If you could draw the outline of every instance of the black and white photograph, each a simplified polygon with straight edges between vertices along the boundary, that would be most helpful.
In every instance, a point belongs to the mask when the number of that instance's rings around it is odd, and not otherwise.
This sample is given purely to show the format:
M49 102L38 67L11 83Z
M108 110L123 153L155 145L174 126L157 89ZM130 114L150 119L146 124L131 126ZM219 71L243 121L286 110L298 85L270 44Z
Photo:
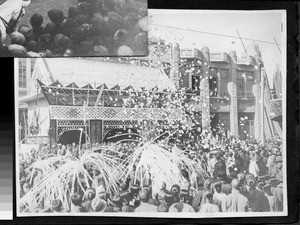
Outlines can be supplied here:
M215 218L287 216L286 109L286 10L239 11L221 10L178 10L148 9L148 57L82 57L60 58L15 58L15 111L17 217L46 216L93 216L179 218Z
M1 40L0 57L38 57L107 56L148 56L148 15L147 0L0 0L0 26Z

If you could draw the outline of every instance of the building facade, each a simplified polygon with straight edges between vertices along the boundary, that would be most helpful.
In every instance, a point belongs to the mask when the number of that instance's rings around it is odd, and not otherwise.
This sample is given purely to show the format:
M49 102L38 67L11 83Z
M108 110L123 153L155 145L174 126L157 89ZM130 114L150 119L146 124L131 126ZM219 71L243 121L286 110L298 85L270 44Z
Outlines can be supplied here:
M49 101L47 95L36 95L43 89L51 88L57 92L57 96L64 95L74 87L69 85L74 85L77 92L87 98L91 98L91 93L85 91L94 89L94 101L99 93L99 87L105 83L110 87L105 89L106 94L110 92L114 96L109 96L110 99L115 99L114 93L120 93L130 87L137 90L147 85L152 87L165 85L172 91L184 89L186 93L200 97L201 101L193 104L197 114L196 118L203 128L212 129L213 132L223 131L231 135L246 138L250 137L258 139L270 138L274 132L273 126L269 120L268 111L264 105L267 93L261 86L265 83L266 76L263 67L263 63L258 56L254 57L246 54L238 56L234 51L229 53L221 52L210 52L208 47L188 49L181 49L178 44L167 44L161 40L151 39L149 47L150 53L148 57L130 59L130 62L120 63L120 59L112 59L110 65L101 58L85 59L86 63L77 60L71 67L66 67L67 63L51 63L56 60L38 59L38 66L32 67L37 60L31 59L16 59L16 69L19 87L19 96L22 100L19 104L19 112L20 134L21 140L27 136L47 136L51 135L56 138L52 141L57 141L63 132L71 127L85 129L87 134L92 132L96 133L97 138L91 137L92 141L101 141L111 129L129 126L128 121L124 123L127 117L118 106L106 105L106 109L97 109L91 105L87 106L86 110L93 112L88 120L88 131L82 119L83 102L80 106L70 102L65 106ZM139 113L130 112L137 116L142 114L146 118L146 111L151 115L151 110L143 109ZM118 115L118 111L122 117L116 117L109 120L109 112ZM77 121L72 117L72 113L78 115ZM46 129L41 129L37 124L41 124ZM36 80L40 80L42 85L38 85ZM115 120L122 121L117 124ZM166 87L161 86L161 91ZM130 117L131 122L135 119Z
M15 85L18 85L18 98L20 98L26 96L28 91L28 87L34 67L36 60L35 58L17 58L19 59L15 59L15 70L16 76L14 77L18 78L18 80ZM21 140L25 138L28 134L28 109L27 104L19 102L18 105L18 116L19 114L18 125L19 133Z
M153 38L150 42L150 49L161 48L160 55L157 60L161 62L154 66L161 66L171 79L175 76L174 85L179 81L178 88L184 89L188 92L200 96L201 102L195 105L201 116L201 127L212 128L212 132L220 130L226 131L235 136L239 136L243 138L250 137L260 139L270 138L271 132L267 130L273 129L273 125L266 125L267 110L264 107L264 97L262 86L263 82L262 77L267 79L265 73L262 62L258 53L255 57L245 54L239 56L233 51L229 53L223 52L210 52L207 47L203 47L201 50L196 48L178 48L174 52L173 44L169 44L159 39ZM156 58L150 52L150 59ZM178 74L174 75L175 70Z

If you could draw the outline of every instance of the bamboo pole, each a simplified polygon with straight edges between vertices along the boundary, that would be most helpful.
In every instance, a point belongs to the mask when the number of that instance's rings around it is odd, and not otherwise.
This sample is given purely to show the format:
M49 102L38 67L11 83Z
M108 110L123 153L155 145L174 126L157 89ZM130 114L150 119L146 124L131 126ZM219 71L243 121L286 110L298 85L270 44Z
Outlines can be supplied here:
M260 72L261 74L261 116L260 114L261 118L261 128L260 126L261 130L261 141L263 145L265 144L264 131L264 68L262 67Z

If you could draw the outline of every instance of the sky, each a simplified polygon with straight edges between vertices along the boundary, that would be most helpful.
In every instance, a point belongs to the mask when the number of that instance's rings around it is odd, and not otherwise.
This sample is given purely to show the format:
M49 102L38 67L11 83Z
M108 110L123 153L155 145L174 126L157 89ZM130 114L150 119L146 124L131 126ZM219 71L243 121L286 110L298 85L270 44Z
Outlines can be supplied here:
M244 53L244 48L237 32L238 31L241 38L253 39L262 41L271 42L271 44L257 41L242 40L248 54L254 56L254 43L258 44L261 51L266 73L267 73L269 82L272 88L273 74L277 63L282 70L284 65L283 60L285 56L286 40L285 35L285 11L238 11L204 10L171 10L149 9L149 36L156 36L168 42L177 42L181 48L197 48L201 50L202 46L207 46L211 52L216 52L220 51L229 53L232 50L236 51L238 56ZM226 37L183 30L173 29L173 27L224 35L232 36L234 37ZM156 25L162 25L171 26L171 28L162 27ZM275 43L274 37L279 46L280 51ZM281 30L281 23L283 23L283 33Z

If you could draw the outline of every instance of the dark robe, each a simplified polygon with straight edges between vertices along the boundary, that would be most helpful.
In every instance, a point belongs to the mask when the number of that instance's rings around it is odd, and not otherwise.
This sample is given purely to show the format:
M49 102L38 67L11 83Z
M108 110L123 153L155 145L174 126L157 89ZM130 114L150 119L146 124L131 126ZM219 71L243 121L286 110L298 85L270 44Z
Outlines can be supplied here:
M258 190L254 188L252 188L244 195L248 198L249 202L249 206L252 210L254 212L268 212L270 211L270 207L269 202L267 198L262 191Z

